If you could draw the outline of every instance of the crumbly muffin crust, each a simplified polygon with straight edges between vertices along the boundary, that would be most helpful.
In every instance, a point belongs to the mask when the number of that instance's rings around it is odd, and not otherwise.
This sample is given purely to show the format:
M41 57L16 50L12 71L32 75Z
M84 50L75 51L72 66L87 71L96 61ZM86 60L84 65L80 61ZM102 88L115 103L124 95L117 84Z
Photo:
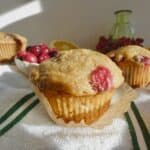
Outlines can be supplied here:
M74 49L76 50L62 51L58 57L50 59L51 60L46 61L39 66L39 69L32 70L32 79L33 81L35 77L41 89L42 88L47 88L51 90L54 90L64 92L72 95L79 96L89 95L93 95L97 94L97 91L93 90L93 89L89 81L90 81L90 76L91 72L99 66L103 66L109 69L112 75L112 88L117 88L123 83L124 79L121 71L114 62L111 61L107 56L92 50L84 49ZM38 80L37 78L38 75Z
M150 58L150 51L149 51L146 49L142 47L134 45L132 45L128 46L122 47L116 50L112 51L106 54L116 62L118 62L122 60L129 60L133 61L136 59L133 59L137 56L145 56ZM136 62L138 62L137 60Z

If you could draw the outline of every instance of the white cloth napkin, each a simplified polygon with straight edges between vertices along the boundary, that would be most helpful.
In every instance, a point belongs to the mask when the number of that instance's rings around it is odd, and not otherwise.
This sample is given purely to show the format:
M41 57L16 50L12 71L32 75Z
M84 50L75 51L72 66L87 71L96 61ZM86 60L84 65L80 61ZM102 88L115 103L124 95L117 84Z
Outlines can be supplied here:
M32 110L18 123L11 129L7 133L0 137L0 149L5 150L67 150L128 150L132 149L131 137L129 132L128 125L124 117L115 119L111 124L102 129L94 129L89 127L79 128L67 128L57 125L50 119L41 103L40 103ZM16 66L0 65L0 116L3 114L14 104L22 97L27 94L31 92L31 89L28 80L21 74L17 71ZM147 124L150 130L150 116L149 118L150 110L150 90L142 90L138 90L139 96L136 102L138 107L142 113L143 117ZM142 150L146 149L143 139L140 132L138 132L139 128L138 126L136 130L137 131L138 141L144 143L139 145ZM0 129L13 119L12 115L10 118L1 125L0 124ZM22 110L26 106L32 102L28 102L14 114L14 116Z

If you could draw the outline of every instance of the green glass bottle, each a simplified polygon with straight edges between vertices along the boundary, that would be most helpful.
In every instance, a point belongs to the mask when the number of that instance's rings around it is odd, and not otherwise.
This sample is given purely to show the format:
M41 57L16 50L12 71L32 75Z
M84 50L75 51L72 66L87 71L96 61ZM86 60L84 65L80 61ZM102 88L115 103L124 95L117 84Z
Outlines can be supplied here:
M122 37L126 37L133 38L135 34L135 32L133 26L130 24L129 17L132 12L131 10L117 10L119 11L115 11L114 13L116 16L116 21L112 28L110 35L110 37L114 40L115 40Z

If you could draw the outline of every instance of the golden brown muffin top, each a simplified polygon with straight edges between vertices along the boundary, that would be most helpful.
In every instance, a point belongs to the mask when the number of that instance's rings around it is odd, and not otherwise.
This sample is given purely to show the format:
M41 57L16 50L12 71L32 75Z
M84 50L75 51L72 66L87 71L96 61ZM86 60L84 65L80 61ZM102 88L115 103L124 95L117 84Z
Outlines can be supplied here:
M61 54L57 57L44 62L40 65L38 69L33 69L31 72L31 77L33 81L38 81L38 85L42 88L48 88L52 90L56 90L65 92L76 96L89 95L93 95L97 93L97 91L93 89L93 88L90 82L91 77L91 73L95 71L99 66L106 68L109 70L112 77L112 87L110 88L117 88L123 83L124 79L121 71L117 66L110 58L105 55L95 51L86 49L73 49L75 50L63 51L59 53Z
M145 56L150 58L150 51L142 47L134 45L129 45L131 46L125 46L118 49L110 52L106 54L108 55L108 56L117 62L118 62L123 59L126 60L131 60L137 57L138 56Z
M27 41L28 40L24 37L18 34L14 33L10 33L0 32L0 43L6 44L9 43L17 43L21 45L21 49L25 49Z

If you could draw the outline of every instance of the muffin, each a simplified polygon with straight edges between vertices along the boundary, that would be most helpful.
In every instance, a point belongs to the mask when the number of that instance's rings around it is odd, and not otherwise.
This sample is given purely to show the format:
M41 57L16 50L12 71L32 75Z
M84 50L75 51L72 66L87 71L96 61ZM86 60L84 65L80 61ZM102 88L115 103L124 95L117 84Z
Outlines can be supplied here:
M88 125L92 123L98 119L109 107L111 100L112 96L117 88L123 83L124 79L121 71L113 61L107 56L92 50L84 49L74 49L76 50L65 51L61 51L59 55L56 57L46 61L40 64L38 68L32 68L29 75L31 80L33 84L33 89L45 106L49 114L53 120L60 124L66 125L70 123L77 124L81 124Z
M135 87L144 87L150 83L150 51L142 47L133 45L134 46L130 45L131 46L126 46L114 51L108 53L108 56L114 60L121 69L122 70L126 81L130 86Z
M26 46L26 42L27 42L25 38L20 35L13 33L8 33L0 32L0 62L9 61L13 60L14 56L16 55L19 50L24 50Z

